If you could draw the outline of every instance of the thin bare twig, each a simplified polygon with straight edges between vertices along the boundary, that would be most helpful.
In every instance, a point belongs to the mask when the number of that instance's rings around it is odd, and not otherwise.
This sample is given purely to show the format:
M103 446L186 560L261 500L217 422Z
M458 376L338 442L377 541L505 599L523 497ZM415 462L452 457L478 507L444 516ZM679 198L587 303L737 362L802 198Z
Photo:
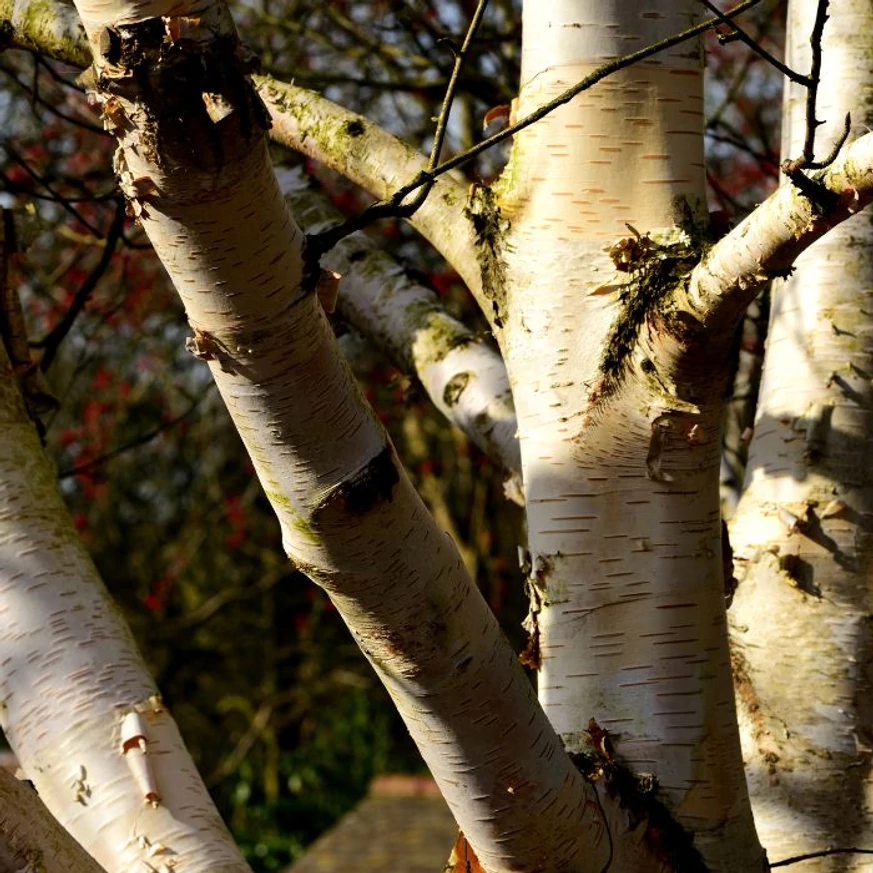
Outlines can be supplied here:
M194 399L186 410L179 415L129 441L94 458L86 463L62 470L57 475L58 480L69 478L86 473L131 450L147 444L164 432L171 429L192 415L198 408L207 395L206 390Z
M367 208L360 215L339 227L347 228L340 236L338 227L310 239L318 240L312 250L312 257L321 256L338 240L380 219L391 217L408 217L412 214L404 204L405 198L414 191L433 184L434 180L511 137L545 117L558 108L568 103L579 94L616 72L701 34L725 20L730 20L758 4L762 0L744 0L731 9L672 36L604 65L552 100L542 105L521 120L455 156L431 168L421 170L412 181L403 186L389 199L378 201ZM329 244L325 234L332 234Z
M437 177L435 173L444 142L451 110L462 68L485 12L489 0L479 0L462 45L455 53L455 60L438 118L431 152L425 173L434 174L423 182L414 198L408 203L403 203L404 196L397 200L395 196L390 202L393 216L408 217L415 213L425 201L431 190ZM307 250L310 258L316 259L328 251L340 240L361 229L381 217L374 208L379 206L378 202L358 215L332 228L307 238Z
M817 128L821 123L816 117L817 90L820 82L822 58L822 40L824 28L827 18L827 11L829 4L829 0L819 0L816 17L810 39L812 57L807 95L806 110L806 133L803 150L804 167L811 168L814 161L815 134Z
M77 318L108 268L122 234L125 215L125 206L123 200L119 200L103 249L100 260L79 288L62 319L42 340L32 343L32 347L44 349L40 362L40 369L45 373L55 358L62 342L72 328Z
M795 864L804 861L812 859L831 856L852 854L873 855L873 849L847 848L833 848L794 856L769 864L770 869Z
M815 20L810 38L812 57L810 72L807 83L806 118L806 129L802 154L800 158L783 162L782 170L804 193L814 198L816 190L812 181L803 174L802 170L820 170L829 167L836 159L851 132L851 116L847 112L844 122L844 130L827 157L820 161L815 161L815 142L816 130L823 122L816 118L817 93L821 77L822 55L822 41L825 24L828 18L827 12L830 0L819 0Z
M28 163L6 140L2 145L11 159L21 166L29 176L46 190L61 207L75 217L81 224L98 237L102 239L102 233L77 210L72 206L70 202L55 190L49 182L34 170Z
M738 25L721 12L710 0L700 0L706 7L717 16L722 23L729 25L732 29L728 35L732 39L739 40L793 82L808 87L812 84L810 77L797 73L766 50L759 42L749 35Z

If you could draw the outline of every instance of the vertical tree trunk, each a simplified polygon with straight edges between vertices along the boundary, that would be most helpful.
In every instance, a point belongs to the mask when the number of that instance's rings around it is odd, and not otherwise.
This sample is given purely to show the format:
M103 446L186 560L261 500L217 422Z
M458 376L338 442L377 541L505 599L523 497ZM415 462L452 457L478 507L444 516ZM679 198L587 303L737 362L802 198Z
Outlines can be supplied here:
M540 665L539 698L569 750L591 752L590 719L610 732L620 759L637 772L654 772L664 799L712 870L761 869L762 859L747 800L734 709L725 625L718 500L720 396L728 338L717 339L689 365L690 342L656 305L698 258L705 226L702 153L702 70L698 43L689 42L612 76L518 136L494 204L483 191L474 201L482 221L490 219L498 250L487 273L518 414L529 525L532 640L527 659ZM689 27L696 3L602 3L556 0L524 4L520 118L608 61Z
M869 466L873 445L873 309L868 298L873 287L873 225L867 212L837 227L799 258L792 277L775 288L760 399L744 494L731 530L740 583L731 613L744 741L756 819L771 860L832 847L869 846L872 840L870 783L873 647L871 575L873 490ZM825 122L816 140L817 158L827 155L842 129L845 112L850 109L856 132L873 123L873 9L864 0L835 0L825 30L822 79L816 116ZM789 3L787 63L803 73L810 68L809 40L816 4L795 0ZM793 85L787 91L782 157L795 158L801 153L806 124L805 90ZM867 870L869 858L839 856L816 862L816 870Z

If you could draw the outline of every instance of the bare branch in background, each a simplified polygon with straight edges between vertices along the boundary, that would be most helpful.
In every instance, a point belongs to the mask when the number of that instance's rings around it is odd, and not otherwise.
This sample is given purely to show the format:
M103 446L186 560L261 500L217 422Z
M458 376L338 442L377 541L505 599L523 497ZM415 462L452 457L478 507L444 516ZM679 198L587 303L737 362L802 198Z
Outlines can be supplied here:
M121 239L125 215L125 203L119 199L110 228L107 234L104 247L99 261L75 294L69 307L60 322L41 340L31 343L32 347L43 350L40 362L40 368L44 373L51 366L64 339L68 334L110 265L118 243Z
M461 71L486 9L488 0L479 0L461 47L455 51L455 60L437 121L433 144L425 172L432 173L437 167L444 142L449 118ZM361 214L338 225L307 237L307 254L316 261L341 239L383 217L380 205L375 203ZM396 204L394 217L410 217L419 209L432 190L435 177L422 185L415 197L408 203L403 203L403 198Z
M540 120L613 73L639 62L705 32L721 21L730 20L758 4L761 0L746 0L730 10L667 39L660 41L603 66L552 100L544 104L520 121L491 136L464 152L432 168L423 169L412 181L402 187L389 199L372 204L359 216L348 223L348 233L361 229L381 219L389 217L408 217L412 214L404 204L405 197L421 188L428 190L439 176L462 165L478 155ZM328 249L321 245L315 254L319 256Z

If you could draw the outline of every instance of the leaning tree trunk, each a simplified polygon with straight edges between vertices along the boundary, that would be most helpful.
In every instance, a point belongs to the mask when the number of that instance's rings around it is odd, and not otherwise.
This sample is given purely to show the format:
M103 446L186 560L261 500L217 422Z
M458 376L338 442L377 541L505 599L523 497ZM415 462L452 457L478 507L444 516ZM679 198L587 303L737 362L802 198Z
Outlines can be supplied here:
M0 723L23 771L53 815L107 871L172 868L243 873L250 871L221 820L115 604L103 586L64 505L53 469L25 408L7 354L0 348L0 672ZM52 838L45 845L47 870L60 861L53 854L69 851ZM79 869L76 858L60 858L73 869Z
M731 533L740 582L731 614L743 735L756 820L771 861L811 851L873 844L870 782L873 649L873 590L871 586L873 487L869 464L873 449L873 304L873 225L867 212L836 228L801 257L791 278L775 287L763 380L744 494ZM842 130L845 113L851 108L855 131L873 123L873 10L866 0L839 0L830 4L817 117L826 122L817 139L817 158L826 155ZM789 3L788 64L802 73L810 68L809 40L816 4L802 1ZM793 85L787 91L783 147L785 159L799 157L806 129L805 90ZM818 860L804 870L869 870L869 858L848 855Z
M685 280L700 254L706 227L702 146L702 65L699 45L693 40L617 73L517 136L510 162L496 188L475 193L472 207L482 230L483 276L511 379L519 424L529 527L530 644L525 658L539 668L539 700L570 751L591 754L603 728L611 735L619 759L637 773L655 773L662 798L712 870L760 870L763 862L748 803L734 709L725 622L718 495L721 400L729 335L699 340L664 303ZM520 118L609 61L691 26L697 3L665 1L641 4L532 0L524 6Z

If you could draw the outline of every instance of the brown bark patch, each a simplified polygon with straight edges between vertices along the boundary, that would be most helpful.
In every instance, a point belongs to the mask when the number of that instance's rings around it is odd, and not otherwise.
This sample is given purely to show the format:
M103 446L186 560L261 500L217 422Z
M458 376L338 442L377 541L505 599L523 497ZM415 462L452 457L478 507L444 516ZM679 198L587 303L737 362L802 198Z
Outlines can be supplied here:
M365 466L335 488L316 508L312 514L312 524L317 527L328 519L328 515L362 515L371 511L381 504L392 500L395 486L399 483L400 479L392 448L388 445L365 465Z

